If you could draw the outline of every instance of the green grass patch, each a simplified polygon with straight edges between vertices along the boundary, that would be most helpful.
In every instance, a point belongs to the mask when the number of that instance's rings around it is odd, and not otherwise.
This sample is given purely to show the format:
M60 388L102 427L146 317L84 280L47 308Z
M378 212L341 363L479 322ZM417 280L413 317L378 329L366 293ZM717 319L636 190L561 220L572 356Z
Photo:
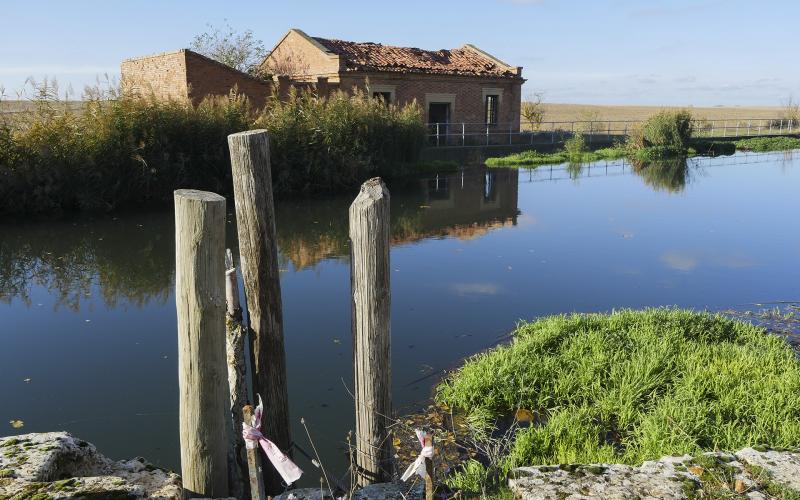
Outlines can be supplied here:
M535 425L519 430L505 460L505 468L519 465L602 462L636 464L662 456L716 450L734 450L764 442L776 447L794 446L800 439L800 363L790 346L780 338L766 334L763 329L716 315L664 308L639 311L623 310L608 314L566 315L549 317L518 325L512 343L472 357L437 387L436 400L466 412L470 421L493 424L525 408L539 416Z
M591 151L583 151L571 154L565 150L549 153L543 153L531 150L513 154L505 157L489 158L485 162L487 166L494 167L521 167L546 165L568 163L585 163L607 159L618 159L626 156L626 150L620 146L611 146L613 147L604 148Z
M800 149L800 138L794 137L753 137L755 138L742 139L734 142L735 146L738 150L758 152L780 151L787 150Z

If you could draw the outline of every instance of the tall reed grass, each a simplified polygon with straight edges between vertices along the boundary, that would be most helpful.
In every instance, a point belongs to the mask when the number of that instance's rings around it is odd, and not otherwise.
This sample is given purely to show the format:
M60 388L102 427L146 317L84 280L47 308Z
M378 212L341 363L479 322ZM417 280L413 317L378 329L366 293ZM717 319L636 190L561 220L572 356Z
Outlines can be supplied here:
M228 196L231 192L230 168L226 136L234 132L263 127L270 131L273 178L277 195L333 191L354 185L368 176L378 174L389 176L416 160L425 138L418 106L387 106L362 94L336 94L327 99L293 92L287 100L270 99L265 109L255 112L242 95L210 98L195 106L187 101L127 96L112 88L90 90L84 95L85 103L79 111L64 105L47 89L35 88L33 112L0 116L0 214L26 214L76 210L111 210L126 207L160 206L170 204L174 188L207 189Z

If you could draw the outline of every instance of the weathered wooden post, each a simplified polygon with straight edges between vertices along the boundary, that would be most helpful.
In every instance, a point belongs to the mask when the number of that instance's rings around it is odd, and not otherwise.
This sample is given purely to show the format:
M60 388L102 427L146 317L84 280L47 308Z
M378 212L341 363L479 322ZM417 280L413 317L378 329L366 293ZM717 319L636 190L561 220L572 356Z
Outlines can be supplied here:
M387 420L391 415L390 383L391 379L390 360L390 322L389 235L390 195L381 178L374 178L365 182L349 210L349 227L351 250L352 323L354 358L354 375L356 426L356 463L358 470L358 484L362 486L377 482L389 480L391 472L391 441L387 427Z
M265 401L262 429L263 434L289 455L290 440L281 294L269 152L268 133L262 129L229 135L228 140L230 150L241 268L249 317L251 357L254 392L263 396ZM281 479L274 467L263 467L266 493L275 494L282 491Z
M227 454L227 430L225 418L227 391L225 384L227 373L225 358L225 313L224 260L226 202L224 197L208 192L189 190L178 190L174 192L176 248L176 278L175 289L178 330L179 404L179 424L182 480L186 496L228 497Z
M229 436L228 458L230 495L236 498L243 498L247 491L244 484L244 479L247 475L247 463L244 457L244 440L242 436L242 417L241 410L247 403L246 367L244 345L246 336L242 323L242 310L240 306L240 301L237 275L231 250L227 248L225 256L225 289L227 309L226 322L226 344L228 379L230 399L230 409L232 420L232 431Z

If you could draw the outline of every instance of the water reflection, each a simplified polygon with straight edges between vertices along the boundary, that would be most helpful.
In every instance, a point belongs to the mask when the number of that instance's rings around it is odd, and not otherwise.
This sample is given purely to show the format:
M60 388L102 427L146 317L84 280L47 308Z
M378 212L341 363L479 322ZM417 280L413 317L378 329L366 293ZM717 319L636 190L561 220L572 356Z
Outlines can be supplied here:
M168 298L173 278L174 238L172 220L162 214L130 215L116 217L84 218L69 222L51 222L20 225L8 224L2 226L3 237L0 241L0 302L8 303L15 298L30 306L32 287L43 287L55 296L56 308L63 306L76 311L80 309L82 300L90 296L94 287L100 292L106 304L112 308L122 301L139 307L153 300L163 303Z
M677 193L684 190L689 179L689 160L685 158L671 158L642 163L644 162L635 162L633 165L634 171L645 183L656 191L663 191L671 193Z
M392 244L399 245L415 242L426 238L453 237L464 239L476 238L495 228L516 224L518 215L518 170L505 170L474 169L451 175L443 175L391 184L391 210ZM284 269L290 264L297 270L310 267L327 258L341 258L349 256L347 210L353 198L342 198L283 203L276 207L278 241Z
M79 311L82 300L90 296L94 287L100 292L107 306L114 307L121 301L139 307L153 300L162 303L169 297L174 275L174 240L172 215L167 212L144 215L128 214L114 217L94 217L65 221L3 226L3 237L0 241L0 301L8 303L15 297L30 307L32 287L46 288L57 297L56 305ZM479 169L452 175L406 181L392 186L392 244L399 245L434 237L476 238L495 228L516 224L518 171L495 171ZM296 270L307 269L328 258L341 258L349 255L347 211L352 197L344 196L330 199L286 202L277 204L278 238L282 269L287 270L289 263ZM230 213L229 244L235 247L233 217Z

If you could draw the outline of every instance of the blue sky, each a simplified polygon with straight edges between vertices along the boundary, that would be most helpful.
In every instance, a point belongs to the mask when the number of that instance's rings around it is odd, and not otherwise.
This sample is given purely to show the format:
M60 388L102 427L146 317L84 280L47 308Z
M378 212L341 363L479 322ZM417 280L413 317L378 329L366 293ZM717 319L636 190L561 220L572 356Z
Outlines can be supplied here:
M225 19L236 29L251 29L270 48L289 27L299 27L311 35L434 49L455 47L471 42L513 65L525 66L525 94L542 91L546 101L596 104L711 105L778 105L789 96L800 97L800 67L797 63L800 2L793 0L729 1L539 0L428 1L408 0L389 2L272 1L82 0L3 1L0 5L0 84L11 99L28 78L57 77L63 90L70 84L78 93L101 74L117 75L121 59L184 47L209 24L222 25Z

